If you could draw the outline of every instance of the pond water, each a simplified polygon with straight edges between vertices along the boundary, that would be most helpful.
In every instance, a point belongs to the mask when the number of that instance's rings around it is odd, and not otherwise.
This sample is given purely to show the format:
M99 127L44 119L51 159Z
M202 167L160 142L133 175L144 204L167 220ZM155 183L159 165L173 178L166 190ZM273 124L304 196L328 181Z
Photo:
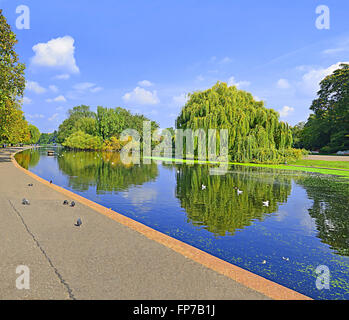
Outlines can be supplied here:
M339 177L235 165L231 166L226 174L219 176L209 174L209 165L167 164L155 160L151 164L129 165L121 164L119 153L105 152L75 152L57 148L54 156L47 156L47 150L41 148L23 151L15 156L20 165L41 177L144 224L236 265L315 299L349 299L349 181ZM316 282L319 273L318 266L327 266L330 273L329 289L317 289ZM263 201L269 201L269 207L263 205ZM244 193L238 194L235 188L239 188ZM202 184L207 187L203 191Z

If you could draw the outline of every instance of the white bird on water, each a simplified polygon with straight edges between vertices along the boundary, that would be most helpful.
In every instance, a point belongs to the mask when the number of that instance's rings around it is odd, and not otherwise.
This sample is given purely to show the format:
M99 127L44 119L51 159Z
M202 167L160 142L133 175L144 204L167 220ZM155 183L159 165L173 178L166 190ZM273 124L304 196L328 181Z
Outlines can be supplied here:
M239 195L243 193L243 191L238 189L237 190L237 194Z
M205 190L206 188L206 187L203 183L201 187L202 187L202 190Z
M269 207L269 201L263 201L263 206L268 207Z

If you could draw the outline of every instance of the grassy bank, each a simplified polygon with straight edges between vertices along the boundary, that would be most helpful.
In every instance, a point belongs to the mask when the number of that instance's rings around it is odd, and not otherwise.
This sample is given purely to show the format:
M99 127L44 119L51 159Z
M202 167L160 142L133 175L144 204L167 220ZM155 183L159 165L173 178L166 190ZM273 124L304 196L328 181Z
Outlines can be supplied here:
M302 161L307 165L305 166L294 166L293 162L292 165L272 165L262 164L246 163L242 163L228 162L228 164L233 165L249 166L256 167L260 167L276 169L296 171L300 171L312 173L318 173L323 174L340 176L349 179L349 171L341 170L342 169L346 169L346 167L340 168L326 166L329 164L329 161L319 161L315 160L314 162L321 162L325 163L326 167L320 167L320 168L312 166L308 166L307 161L312 161L314 160L299 160L302 164ZM150 159L164 161L169 161L181 163L193 163L193 160L178 159L174 158L156 157L144 157ZM206 161L202 161L194 160L194 163L201 164L219 164L218 162ZM338 161L338 163L342 163L342 161ZM298 163L295 160L294 163Z
M315 168L323 168L342 169L349 170L349 161L336 161L316 160L311 160L303 159L305 160L300 160L289 162L290 165L303 166Z

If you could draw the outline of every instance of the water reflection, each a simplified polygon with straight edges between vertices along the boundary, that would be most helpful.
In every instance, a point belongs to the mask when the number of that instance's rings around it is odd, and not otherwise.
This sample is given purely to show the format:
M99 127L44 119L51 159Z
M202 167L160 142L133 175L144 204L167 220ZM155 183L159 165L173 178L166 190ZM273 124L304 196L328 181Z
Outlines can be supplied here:
M312 201L311 207L307 209L309 215L303 214L304 221L309 224L309 228L316 230L316 235L324 243L330 246L338 255L349 256L349 191L348 184L343 182L338 178L334 178L322 175L315 175L252 167L232 166L227 174L221 176L209 175L209 165L174 165L162 164L163 168L175 170L175 196L186 213L187 221L196 226L203 228L217 236L233 235L238 231L252 225L254 221L262 221L267 217L275 213L275 220L282 220L282 212L278 207L287 202L294 181L306 190L308 199ZM159 206L158 192L162 185L155 185L150 188L135 189L131 186L139 186L151 181L157 181L159 173L158 163L136 165L132 164L126 165L121 162L119 153L107 152L74 152L57 149L55 157L60 171L68 178L68 186L74 190L83 192L93 186L98 195L123 191L122 197L128 200L134 207L143 212L154 210L154 207ZM41 155L46 157L46 150L41 148L28 150L16 155L17 162L26 169L37 166ZM263 206L263 201L269 201L269 207ZM238 195L235 188L239 188L243 193ZM202 190L202 185L206 185L206 189Z
M70 185L73 189L81 191L86 190L91 186L96 186L96 190L98 194L102 194L106 192L114 192L123 190L127 190L130 186L143 184L149 181L154 181L158 175L158 169L155 163L149 165L125 164L121 162L119 153L111 152L76 152L62 151L58 156L58 161L59 169L64 173L69 176L69 181Z
M345 256L349 256L349 189L348 184L344 181L332 180L324 176L316 175L311 176L306 175L296 181L306 189L308 197L313 200L313 205L308 211L310 216L315 219L318 236L322 241L330 246L338 254Z
M267 215L277 211L279 203L285 203L291 192L291 177L274 172L259 168L245 167L231 167L235 171L223 176L209 175L209 166L197 165L193 167L183 166L177 174L177 180L176 195L180 201L182 207L186 210L188 218L194 225L204 226L205 229L217 235L223 236L227 234L232 235L237 231L252 224L254 220L263 220ZM263 205L263 201L269 201L269 207ZM236 189L237 188L243 192L239 195ZM202 184L206 186L206 189L202 190Z

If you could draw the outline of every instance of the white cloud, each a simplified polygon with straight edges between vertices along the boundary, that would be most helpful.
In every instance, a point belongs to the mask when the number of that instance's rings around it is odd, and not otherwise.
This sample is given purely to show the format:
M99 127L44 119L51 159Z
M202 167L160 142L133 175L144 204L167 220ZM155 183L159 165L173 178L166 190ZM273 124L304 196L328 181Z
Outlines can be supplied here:
M156 90L152 91L152 92L140 87L136 87L133 91L127 93L122 97L125 102L127 103L131 103L145 105L154 105L159 103L160 102L158 97L157 96L157 92Z
M290 113L294 112L294 108L293 107L285 106L280 110L279 109L280 117L283 118L287 117Z
M49 119L48 117L48 121L54 121L58 120L58 118L59 114L57 113L53 114Z
M45 118L45 116L41 114L32 114L34 115L30 114L26 114L26 117L30 119L43 118Z
M73 86L74 89L80 91L84 91L89 89L95 86L95 84L94 83L86 82L82 82L84 83L79 83Z
M243 88L244 87L248 87L251 83L248 81L242 81L238 82L236 81L234 76L233 76L228 79L228 85L231 86L235 86L239 89Z
M287 79L279 79L277 83L277 87L281 89L286 89L290 88L290 84Z
M91 89L90 88L90 92L95 93L100 91L104 89L101 87L95 87Z
M41 94L46 92L46 89L39 85L40 84L34 81L26 81L26 89L33 92L38 93L36 94Z
M142 80L144 81L139 81L138 84L139 86L144 87L150 87L154 85L153 83L148 80Z
M327 49L322 52L324 54L329 55L336 54L342 52L348 51L348 49L346 48L334 48L330 49Z
M56 108L56 111L63 111L64 109L64 107L62 106L60 106Z
M349 62L339 62L335 64L334 64L327 68L322 68L312 69L303 75L302 80L300 84L300 87L303 92L311 96L314 96L318 91L320 87L319 84L325 77L331 74L337 69L339 68L341 63L349 64Z
M87 82L82 82L84 83L79 83L73 86L73 90L74 88L77 92L82 93L88 91L94 93L101 91L103 88L98 86L97 87L95 83Z
M57 96L56 98L50 99L46 99L46 102L66 102L66 98L62 95Z
M220 62L222 64L230 63L232 60L232 59L228 57L224 57Z
M45 43L39 43L33 46L32 48L35 54L30 63L34 66L51 67L64 69L70 73L79 73L79 69L76 63L74 55L75 48L74 45L74 39L70 36L58 37L60 38L53 39Z
M197 81L201 81L200 82L205 80L205 79L202 75L198 75L196 78Z
M328 55L337 55L341 53L349 52L349 39L348 37L337 41L336 45L332 48L327 49L322 51L323 54Z
M50 85L49 88L52 92L56 92L55 93L59 91L57 86L53 85Z
M175 104L180 106L184 106L188 100L188 98L187 94L183 93L181 94L173 97L173 100Z
M25 104L31 104L32 102L32 100L31 99L27 97L23 97L22 101L24 105Z
M70 76L69 74L62 74L55 76L54 79L63 80L67 80L71 77Z

